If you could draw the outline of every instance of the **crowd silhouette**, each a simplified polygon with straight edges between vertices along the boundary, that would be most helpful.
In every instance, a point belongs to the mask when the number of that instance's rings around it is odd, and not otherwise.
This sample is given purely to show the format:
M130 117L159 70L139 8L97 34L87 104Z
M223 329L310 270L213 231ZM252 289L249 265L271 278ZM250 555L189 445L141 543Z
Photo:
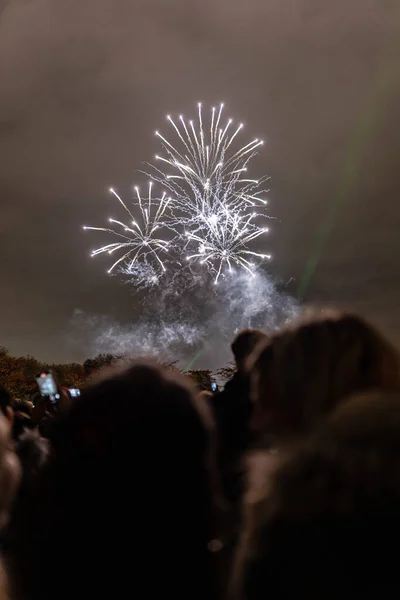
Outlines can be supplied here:
M397 544L400 532L400 381L398 352L385 337L356 315L328 312L287 326L270 337L257 330L242 331L231 344L237 371L221 392L203 393L193 382L173 369L143 360L107 368L96 374L75 399L61 387L57 404L40 395L33 402L14 400L3 386L0 390L0 520L2 551L0 570L0 600L61 600L133 596L209 600L320 599L396 597L400 590L397 568Z

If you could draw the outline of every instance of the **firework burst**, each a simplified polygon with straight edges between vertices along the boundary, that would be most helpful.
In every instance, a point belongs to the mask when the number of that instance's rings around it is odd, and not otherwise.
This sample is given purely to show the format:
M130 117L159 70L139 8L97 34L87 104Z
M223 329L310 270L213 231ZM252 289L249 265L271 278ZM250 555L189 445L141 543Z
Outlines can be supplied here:
M215 275L215 283L217 283L225 265L228 269L229 273L233 272L234 265L244 269L253 275L255 267L254 258L271 260L271 256L258 253L247 249L249 243L268 231L267 227L262 229L252 222L255 212L245 220L236 214L231 214L226 210L226 216L221 225L218 220L212 219L205 237L187 231L186 235L189 241L197 245L197 252L186 257L186 261L199 260L201 264L210 268Z
M157 166L151 165L150 176L169 192L173 200L173 212L171 219L175 226L184 228L183 249L187 262L198 261L215 277L216 284L226 268L231 272L234 266L244 269L253 275L256 261L269 260L271 256L249 250L248 244L267 232L268 228L260 225L260 218L266 218L265 209L267 202L263 185L267 179L250 179L247 173L249 163L264 142L257 138L236 150L234 143L244 124L234 125L232 120L223 121L223 105L212 109L209 119L204 117L202 105L198 104L198 119L188 121L182 116L176 121L170 116L166 117L176 135L174 144L157 130L156 135L161 141L165 156L156 155Z
M118 268L125 274L137 275L141 278L158 278L159 274L166 271L164 260L167 255L170 242L160 237L160 231L167 229L166 212L171 200L165 191L160 198L152 195L153 182L149 182L147 197L143 198L138 187L135 187L136 199L133 203L134 211L129 208L115 190L111 188L110 192L115 196L125 210L129 218L129 223L110 218L108 227L94 227L84 226L85 230L99 231L109 233L118 240L94 250L91 254L92 257L106 253L110 255L118 255L117 259L108 270L109 275ZM140 220L134 216L133 212L140 214Z
M161 140L166 156L155 155L160 167L154 167L152 177L170 190L174 197L175 202L182 203L181 207L188 215L189 223L200 214L210 217L222 210L229 209L242 211L250 207L267 205L267 201L261 197L265 192L260 186L267 180L250 179L247 174L248 163L255 156L257 149L265 142L256 139L237 150L231 149L235 139L243 128L243 124L234 127L232 119L221 125L224 105L212 110L209 126L205 125L201 104L198 104L198 119L187 123L181 114L177 123L169 115L167 119L175 131L177 143L173 144L157 130L156 136Z
M92 256L106 252L111 253L122 252L109 271L113 271L118 267L126 274L137 274L145 266L151 265L152 282L157 281L159 274L154 274L154 263L161 273L166 269L164 259L168 259L178 267L183 256L189 264L199 262L214 278L215 284L228 270L231 274L235 267L244 270L253 275L259 262L271 259L270 255L253 251L249 245L269 230L261 220L268 217L265 212L267 190L263 187L268 178L253 179L248 176L248 165L263 144L261 140L255 139L243 146L237 145L237 139L243 128L243 124L235 125L231 119L224 121L224 105L214 109L205 117L200 103L196 119L187 121L182 115L175 121L170 115L166 118L172 128L175 140L171 141L157 130L156 134L162 145L164 153L156 155L156 165L149 164L147 175L165 191L162 197L152 199L151 186L145 202L137 191L137 204L142 216L143 226L138 224L136 219L115 191L111 190L128 213L133 223L128 226L118 221L109 220L119 228L85 228L109 232L119 237L118 241L93 251ZM158 233L154 235L157 230L173 232L172 240L168 242ZM169 246L173 248L174 256L166 252Z

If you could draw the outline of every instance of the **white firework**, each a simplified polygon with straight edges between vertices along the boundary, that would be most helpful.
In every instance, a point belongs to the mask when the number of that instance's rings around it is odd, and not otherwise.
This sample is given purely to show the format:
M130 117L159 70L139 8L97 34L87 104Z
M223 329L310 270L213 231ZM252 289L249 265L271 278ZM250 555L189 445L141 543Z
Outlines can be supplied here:
M244 124L234 125L232 120L223 121L223 104L218 109L213 108L208 118L203 117L202 107L199 103L196 121L186 121L182 115L176 122L170 116L166 117L174 132L175 142L171 142L159 132L155 132L163 145L164 155L156 155L158 166L150 165L150 178L164 190L162 197L152 197L152 182L146 199L142 199L137 187L135 208L132 212L112 188L111 191L127 212L131 220L128 224L110 218L111 226L106 228L90 227L85 228L109 233L117 236L117 240L92 252L92 257L103 253L118 254L118 258L107 272L112 273L116 269L145 283L155 284L166 270L165 261L172 262L177 269L182 266L181 260L184 256L189 263L199 262L214 278L215 283L236 267L254 275L258 263L272 256L251 249L250 244L269 231L262 219L269 218L265 212L266 201L263 185L267 178L253 179L247 175L248 164L263 144L261 140L255 139L243 146L235 144ZM141 224L136 217L136 213L141 215ZM166 234L170 241L164 239Z
M144 199L141 195L139 188L135 186L136 200L133 204L136 213L141 215L140 221L127 206L117 192L111 188L110 192L117 198L129 216L130 222L126 223L112 218L109 219L110 227L98 227L84 226L84 230L91 230L105 232L117 237L117 241L110 243L95 250L91 253L92 257L106 253L110 255L118 255L117 259L108 270L109 275L117 269L125 274L131 274L150 281L156 282L160 274L166 271L165 260L170 242L159 237L159 231L166 227L166 212L171 200L165 191L161 197L153 197L152 192L153 183L149 182L148 194Z
M185 258L189 261L199 259L201 264L210 267L215 276L215 284L219 280L224 266L228 267L229 274L233 272L233 267L237 266L244 269L252 275L256 266L253 261L253 257L270 260L271 256L248 250L248 244L263 234L268 232L268 228L260 228L252 222L257 215L253 212L248 218L234 213L230 213L227 208L225 217L220 225L217 219L211 217L208 225L209 229L205 238L194 233L186 232L187 239L198 244L198 249L196 253Z
M248 164L264 141L255 139L235 151L234 141L243 128L243 124L235 126L231 119L223 123L223 105L212 109L208 123L204 120L201 103L199 104L197 121L186 121L182 115L177 121L167 117L174 130L176 143L172 143L157 130L156 135L161 140L166 156L156 155L159 166L152 166L151 177L169 191L172 198L170 218L175 227L184 229L183 252L194 249L186 258L190 261L199 260L215 277L216 283L226 267L231 272L233 264L254 274L255 264L250 261L270 259L269 255L248 250L248 244L267 232L267 228L256 223L262 217L266 218L265 209L267 202L264 196L266 192L262 186L266 178L260 180L252 179L247 175Z

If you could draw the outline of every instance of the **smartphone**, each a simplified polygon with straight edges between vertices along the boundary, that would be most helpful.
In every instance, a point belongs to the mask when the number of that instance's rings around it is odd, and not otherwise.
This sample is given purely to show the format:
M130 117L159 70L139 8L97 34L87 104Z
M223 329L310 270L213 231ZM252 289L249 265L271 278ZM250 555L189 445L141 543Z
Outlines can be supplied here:
M80 390L78 389L76 389L72 388L74 389L69 389L69 392L72 398L76 398L80 396L81 394Z
M211 384L211 388L212 392L216 392L217 388L217 384L216 382L212 382Z
M36 378L39 388L40 392L42 396L48 398L54 405L59 400L60 396L57 389L57 385L54 378L53 374L50 372L41 372Z

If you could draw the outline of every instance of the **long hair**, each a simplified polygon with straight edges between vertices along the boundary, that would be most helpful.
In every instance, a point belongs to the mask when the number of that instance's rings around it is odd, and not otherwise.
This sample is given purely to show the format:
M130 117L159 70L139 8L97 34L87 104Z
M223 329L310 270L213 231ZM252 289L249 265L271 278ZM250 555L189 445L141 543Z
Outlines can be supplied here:
M395 596L400 592L396 550L400 533L400 395L378 392L347 399L308 438L304 438L277 467L274 474L265 477L264 498L258 493L258 504L250 507L251 517L247 521L237 568L239 575L239 587L247 600L261 600L269 594L276 599L295 597L314 599L328 599ZM260 462L255 465L256 470L262 468Z
M399 358L396 350L383 336L358 316L336 313L331 313L321 318L303 322L276 335L260 350L256 351L251 360L253 397L255 402L253 421L255 428L270 429L272 433L294 434L308 431L325 415L329 413L345 396L371 389L391 390L400 389L399 368Z

